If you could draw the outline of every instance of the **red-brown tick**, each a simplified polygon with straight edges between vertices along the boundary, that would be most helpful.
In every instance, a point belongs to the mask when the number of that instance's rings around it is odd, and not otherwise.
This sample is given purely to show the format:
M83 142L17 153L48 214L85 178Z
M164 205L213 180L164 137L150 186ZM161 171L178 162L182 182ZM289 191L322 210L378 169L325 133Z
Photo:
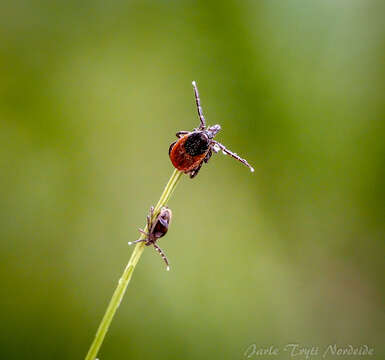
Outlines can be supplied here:
M160 247L156 243L157 240L162 237L167 233L170 222L171 221L172 213L170 209L166 207L162 207L158 215L153 222L152 219L154 212L154 208L153 205L150 209L149 215L147 217L147 225L148 233L141 229L138 230L146 236L146 238L137 240L132 242L128 242L128 246L140 242L145 242L145 245L148 246L153 245L154 247L161 256L165 262L167 266L167 270L170 269L168 260L166 256Z
M200 120L200 126L192 131L180 131L176 133L178 140L171 144L169 150L169 156L171 161L175 168L189 175L193 179L198 173L203 163L207 163L211 157L213 152L217 153L222 149L223 154L227 154L249 167L253 173L254 169L246 160L229 150L222 144L214 140L215 135L221 130L221 126L217 124L206 128L206 122L203 114L198 91L195 80L192 83L194 89L195 97L198 113Z

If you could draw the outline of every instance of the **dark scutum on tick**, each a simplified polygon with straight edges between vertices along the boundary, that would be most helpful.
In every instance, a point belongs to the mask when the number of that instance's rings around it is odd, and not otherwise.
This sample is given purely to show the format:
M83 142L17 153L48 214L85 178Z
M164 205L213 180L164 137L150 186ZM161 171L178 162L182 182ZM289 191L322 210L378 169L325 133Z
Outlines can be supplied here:
M191 131L179 131L176 135L179 139L169 146L169 156L171 161L175 168L187 174L192 178L196 176L201 168L203 163L207 163L213 154L222 151L224 155L229 155L240 162L249 167L252 172L254 172L253 168L247 161L228 149L222 144L214 140L215 135L221 130L221 126L217 124L212 126L206 127L206 123L200 103L200 100L198 90L194 80L192 83L194 89L196 104L200 121L199 127L190 132Z
M188 154L192 156L203 155L201 154L206 153L209 147L208 140L207 142L207 137L200 132L195 132L188 136L184 144L184 147L187 153Z

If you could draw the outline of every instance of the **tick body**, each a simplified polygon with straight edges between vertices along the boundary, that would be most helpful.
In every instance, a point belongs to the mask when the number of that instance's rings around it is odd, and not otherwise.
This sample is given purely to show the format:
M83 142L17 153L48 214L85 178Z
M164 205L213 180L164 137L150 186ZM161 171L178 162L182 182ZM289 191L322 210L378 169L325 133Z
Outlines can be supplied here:
M203 163L207 163L211 157L213 152L216 153L222 150L223 154L229 155L249 167L252 172L255 171L246 160L229 150L222 144L214 140L215 135L221 130L220 124L207 127L200 103L199 95L195 80L192 84L194 89L195 96L198 113L200 120L200 126L192 131L180 131L175 135L180 139L170 145L169 152L170 160L175 168L189 175L193 179L198 173Z
M153 245L155 249L161 256L165 262L168 270L170 269L168 260L165 254L161 248L156 244L157 240L162 237L167 233L170 222L171 221L172 213L170 209L166 207L162 207L160 211L158 216L152 221L154 210L153 205L150 209L149 215L147 217L147 226L148 232L143 231L145 230L139 229L139 231L143 234L147 236L143 239L139 239L135 241L127 243L130 245L141 242L145 242L145 245L148 246Z
M206 135L201 132L192 132L192 133L185 135L178 141L171 146L169 155L172 162L175 168L182 171L187 172L191 171L199 165L203 161L207 154L209 149L209 140Z

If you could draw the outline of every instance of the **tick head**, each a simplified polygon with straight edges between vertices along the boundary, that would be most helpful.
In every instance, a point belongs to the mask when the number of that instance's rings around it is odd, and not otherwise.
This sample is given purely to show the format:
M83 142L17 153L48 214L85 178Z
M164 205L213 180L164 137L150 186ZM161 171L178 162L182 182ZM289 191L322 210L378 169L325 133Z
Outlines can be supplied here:
M210 126L206 131L209 138L209 139L213 139L217 133L221 130L221 126L219 124L215 124L217 125Z

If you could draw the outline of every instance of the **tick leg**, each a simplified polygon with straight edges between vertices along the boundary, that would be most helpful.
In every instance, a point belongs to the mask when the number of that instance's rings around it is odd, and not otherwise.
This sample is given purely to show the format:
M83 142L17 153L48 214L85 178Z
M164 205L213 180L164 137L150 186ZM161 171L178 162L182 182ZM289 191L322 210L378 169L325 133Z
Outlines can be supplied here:
M212 151L210 148L204 159L204 162L207 163L211 157L212 155Z
M193 169L189 172L189 176L191 179L195 177L198 173L202 166L203 162L202 160L199 165L195 168Z
M227 154L239 161L250 168L251 172L254 172L254 168L244 159L239 156L226 148L225 146L218 142L214 140L212 142L220 148L224 154Z
M144 239L139 239L137 240L132 242L128 242L128 246L129 245L135 244L141 242L146 242L146 245L149 245L147 244L149 241L149 233L145 232L144 230L139 228L140 229L138 229L140 233L144 234L147 237Z
M149 233L148 233L143 230L139 228L138 230L140 230L138 231L147 236L149 236Z
M200 100L198 91L197 86L195 81L192 82L192 83L194 90L196 102L198 113L200 120L200 124L199 129L202 130L206 128L206 124L201 105L200 104Z
M166 264L167 266L167 270L169 270L170 269L168 260L165 254L162 250L158 245L154 243L154 247L158 253L159 253Z
M185 135L190 133L190 131L178 131L176 134L177 137L180 138Z
M128 242L128 245L132 245L140 242L147 242L147 239L139 239L137 240L132 242Z

